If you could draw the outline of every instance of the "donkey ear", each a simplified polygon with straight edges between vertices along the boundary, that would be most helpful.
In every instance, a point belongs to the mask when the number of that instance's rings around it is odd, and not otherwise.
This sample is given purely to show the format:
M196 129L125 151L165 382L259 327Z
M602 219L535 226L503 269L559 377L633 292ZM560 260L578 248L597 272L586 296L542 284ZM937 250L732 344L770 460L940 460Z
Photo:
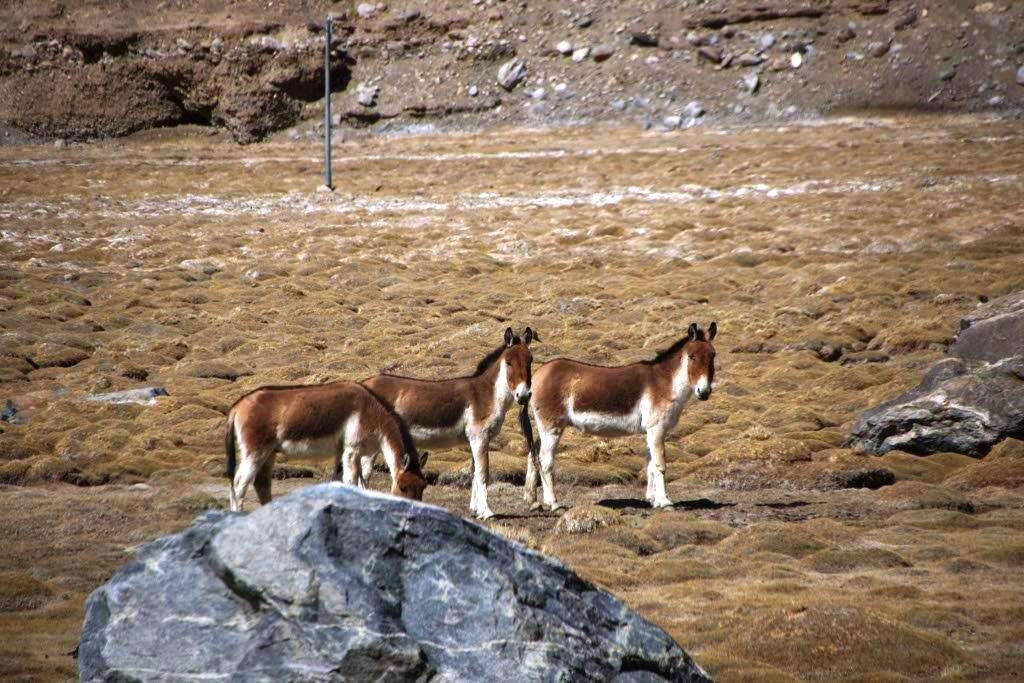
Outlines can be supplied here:
M419 456L419 462L421 470L426 464L427 460L429 456L429 452L422 452Z
M524 332L523 339L525 344L529 345L533 340L540 341L539 336L529 327L527 327Z
M712 341L715 337L717 333L717 322L713 321L710 324L708 328L708 342Z
M691 342L696 339L699 328L696 322L691 322L688 328L688 338Z
M504 335L504 339L506 346L512 346L514 342L515 337L512 328L508 327L505 331Z

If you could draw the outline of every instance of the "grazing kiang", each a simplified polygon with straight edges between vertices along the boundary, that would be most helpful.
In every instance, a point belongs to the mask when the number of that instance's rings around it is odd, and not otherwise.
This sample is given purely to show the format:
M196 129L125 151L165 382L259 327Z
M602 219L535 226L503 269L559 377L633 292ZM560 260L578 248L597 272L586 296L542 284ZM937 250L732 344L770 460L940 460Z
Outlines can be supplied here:
M474 468L469 509L479 518L486 519L494 516L488 504L487 487L490 481L488 450L491 438L500 431L507 411L513 402L524 405L530 400L532 355L528 345L539 338L528 326L520 339L510 327L505 330L503 343L480 361L475 372L469 376L439 380L428 380L385 374L364 380L363 384L402 418L419 448L448 448L468 443L472 453Z
M528 446L525 500L536 507L538 473L542 484L544 504L553 510L558 508L553 488L553 470L555 453L564 430L572 427L589 434L610 438L645 433L649 455L646 498L655 507L668 507L672 505L665 492L664 438L677 424L685 404L691 395L703 401L710 397L714 381L715 351L713 344L718 325L712 321L706 332L693 322L689 327L687 335L656 355L654 359L611 368L562 358L550 361L537 370L533 383L533 397L528 407L538 428L538 441L534 440L530 420L525 406L520 415L520 426Z
M276 452L298 457L333 459L336 473L340 461L343 483L365 487L372 470L373 458L377 452L382 452L392 479L391 494L421 501L427 483L421 473L428 454L419 455L414 444L398 418L363 386L353 382L340 381L317 385L295 386L265 386L248 393L236 402L229 411L225 439L231 510L240 512L248 486L253 482L260 504L271 501L271 485Z

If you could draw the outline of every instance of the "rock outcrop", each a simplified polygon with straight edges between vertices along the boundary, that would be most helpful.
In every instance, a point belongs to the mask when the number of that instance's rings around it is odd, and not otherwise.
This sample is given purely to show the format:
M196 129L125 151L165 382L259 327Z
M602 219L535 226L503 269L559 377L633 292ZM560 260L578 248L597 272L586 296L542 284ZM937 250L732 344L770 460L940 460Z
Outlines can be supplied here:
M167 679L198 675L252 680L527 680L704 681L708 677L668 635L560 564L441 510L331 483L305 489L245 516L216 511L207 513L185 532L152 542L89 598L79 651L81 680Z
M853 428L847 445L873 452L883 452L894 449L920 454L948 451L980 456L986 454L994 444L1007 437L1021 438L1024 433L1024 290L994 300L978 308L961 321L961 330L949 351L953 357L942 360L928 370L920 385L861 414Z

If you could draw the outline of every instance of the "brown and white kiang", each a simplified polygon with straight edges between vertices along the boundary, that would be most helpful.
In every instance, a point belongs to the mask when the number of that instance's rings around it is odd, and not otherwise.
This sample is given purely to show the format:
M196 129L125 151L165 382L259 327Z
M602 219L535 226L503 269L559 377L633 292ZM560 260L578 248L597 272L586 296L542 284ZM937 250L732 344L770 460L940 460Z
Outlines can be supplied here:
M515 401L524 406L530 400L532 357L529 345L540 338L528 326L520 339L510 327L505 330L503 343L482 359L472 375L440 380L429 380L386 374L376 375L361 383L402 418L418 448L448 448L468 443L473 456L473 476L470 500L470 511L479 518L486 519L494 516L488 504L487 489L490 482L489 463L489 446L491 438L500 431L507 411Z
M340 459L343 483L365 487L372 470L373 459L377 452L382 453L391 475L391 494L421 501L427 483L421 473L428 454L420 455L400 420L366 388L355 382L339 381L318 385L261 387L241 397L229 410L225 439L231 510L240 512L248 486L253 483L261 505L270 502L274 461L277 453L304 458L334 458L336 473Z
M525 499L536 508L538 474L542 485L544 504L553 510L558 508L553 488L554 455L564 430L571 427L586 433L609 438L645 433L649 454L646 498L655 507L669 507L673 505L665 493L664 438L674 429L689 398L709 399L714 384L715 350L712 342L717 334L717 324L712 321L706 332L695 323L691 323L686 335L656 355L654 359L614 367L595 365L564 358L555 359L539 367L533 379L532 401L520 413L520 427L528 446ZM538 438L534 440L528 410L537 426Z

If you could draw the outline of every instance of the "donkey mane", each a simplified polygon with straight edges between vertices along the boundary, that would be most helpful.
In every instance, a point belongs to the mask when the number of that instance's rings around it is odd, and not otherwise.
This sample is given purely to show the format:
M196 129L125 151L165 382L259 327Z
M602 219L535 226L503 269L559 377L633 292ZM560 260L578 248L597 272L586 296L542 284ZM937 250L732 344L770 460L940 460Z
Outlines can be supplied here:
M689 336L684 336L676 341L670 346L657 352L653 359L640 361L642 363L648 365L654 365L662 362L681 350L690 340ZM702 341L706 338L703 329L698 329L694 340Z
M419 457L419 453L415 446L414 441L408 426L404 419L397 413L392 405L382 397L364 385L360 384L364 390L376 399L384 409L395 421L398 426L404 450L408 458L409 464L406 470L410 471L422 473Z
M508 347L507 345L503 343L489 353L480 361L471 377L477 377L481 375L492 365L496 362ZM521 340L519 336L513 336L513 345L520 343Z

